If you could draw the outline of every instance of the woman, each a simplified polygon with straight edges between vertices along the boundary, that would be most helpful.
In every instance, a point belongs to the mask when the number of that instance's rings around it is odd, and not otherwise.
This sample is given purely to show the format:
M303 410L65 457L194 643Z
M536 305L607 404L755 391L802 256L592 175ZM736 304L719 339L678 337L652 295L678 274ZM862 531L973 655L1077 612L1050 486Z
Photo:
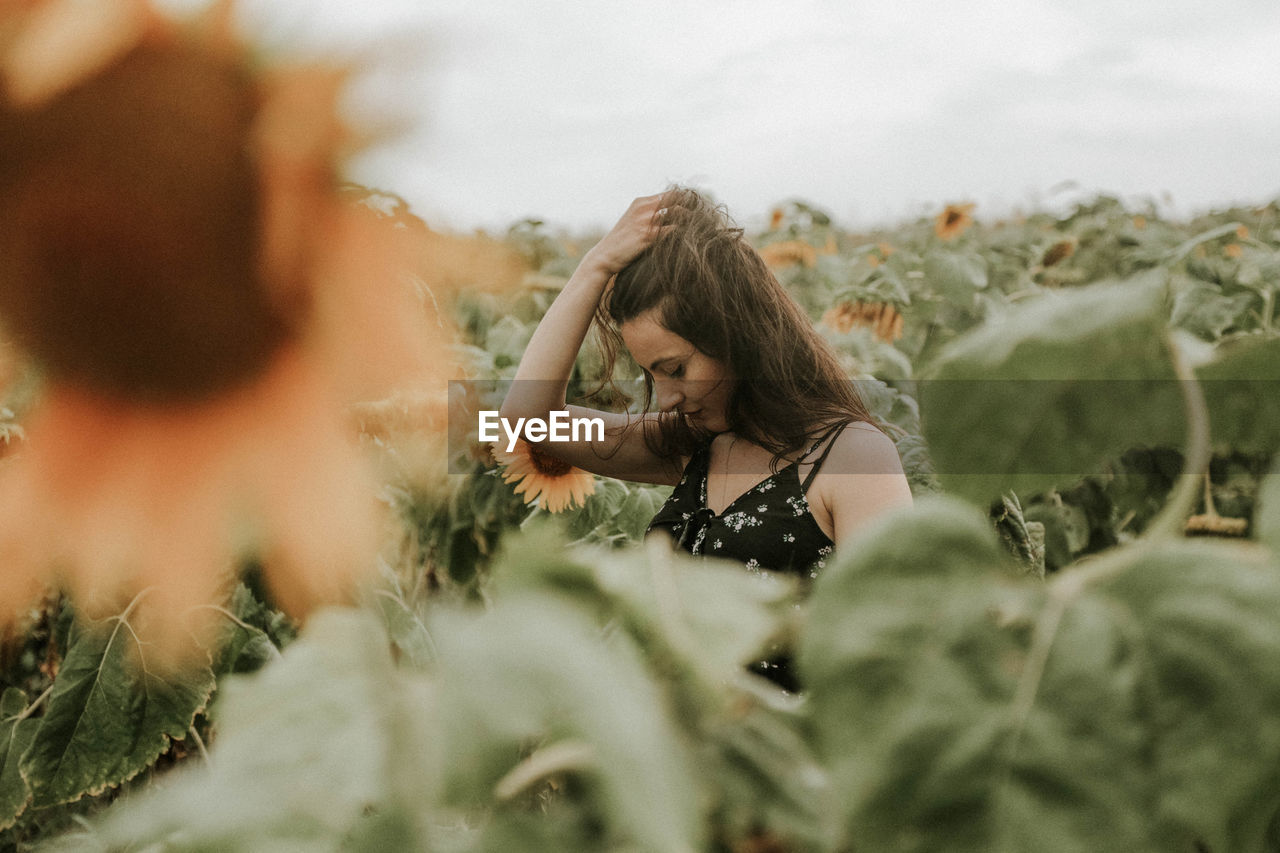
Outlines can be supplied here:
M679 189L635 200L611 231L589 251L534 333L502 409L502 417L544 417L563 407L571 369L594 315L615 331L644 372L649 399L642 416L568 408L572 417L601 417L606 424L604 440L545 443L538 450L597 474L676 487L649 527L667 532L690 553L736 559L748 567L816 576L828 556L878 513L912 502L894 443L875 425L829 347L726 215L693 190Z

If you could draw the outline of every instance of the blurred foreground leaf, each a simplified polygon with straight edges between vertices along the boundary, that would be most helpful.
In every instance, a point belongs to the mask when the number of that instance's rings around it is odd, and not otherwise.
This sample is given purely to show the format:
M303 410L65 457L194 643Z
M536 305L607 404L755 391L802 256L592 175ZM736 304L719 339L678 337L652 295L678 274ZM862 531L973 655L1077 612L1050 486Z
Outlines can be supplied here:
M927 502L883 522L818 581L802 652L820 754L832 769L834 836L854 849L918 851L1190 851L1198 841L1216 851L1261 851L1280 788L1280 671L1271 664L1280 654L1280 567L1245 548L1194 544L1139 546L1110 553L1100 568L1065 571L1048 584L1011 581L989 528L978 514L951 502Z
M924 432L943 488L985 505L1008 489L1029 494L1074 481L1130 447L1146 444L1182 444L1182 401L1165 338L1163 273L1120 284L1110 283L1047 295L953 341L942 351L919 390Z
M213 745L211 766L191 768L122 808L116 806L98 832L105 845L163 843L170 850L336 849L336 841L370 818L366 813L375 806L380 816L395 815L401 802L428 801L438 783L437 765L418 719L430 709L429 698L421 682L396 677L385 636L375 617L358 611L332 610L313 614L300 638L285 650L280 660L252 675L227 678L214 711L218 735Z

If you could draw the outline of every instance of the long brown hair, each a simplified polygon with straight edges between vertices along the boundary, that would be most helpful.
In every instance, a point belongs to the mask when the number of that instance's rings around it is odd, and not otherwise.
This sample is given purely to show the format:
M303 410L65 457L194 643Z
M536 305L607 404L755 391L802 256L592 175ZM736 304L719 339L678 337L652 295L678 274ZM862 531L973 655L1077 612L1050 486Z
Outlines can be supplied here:
M692 189L677 187L667 191L661 236L618 274L596 317L605 329L606 377L611 374L621 343L617 328L650 309L657 309L661 325L689 342L701 352L726 364L736 379L726 416L732 431L774 454L774 463L803 449L829 424L844 421L873 421L850 379L844 374L833 351L752 247L724 209ZM652 450L662 456L687 455L707 438L676 413L659 418L660 430L645 436ZM653 405L653 379L645 374L645 411Z

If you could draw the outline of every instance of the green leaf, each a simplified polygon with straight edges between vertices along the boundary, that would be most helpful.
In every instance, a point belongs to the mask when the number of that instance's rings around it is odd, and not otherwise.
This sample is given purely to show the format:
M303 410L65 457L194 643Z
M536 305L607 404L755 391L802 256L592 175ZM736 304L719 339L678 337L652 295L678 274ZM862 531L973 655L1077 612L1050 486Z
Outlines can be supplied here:
M438 612L430 624L440 650L441 711L445 716L445 765L457 771L451 781L451 799L462 805L490 795L517 766L520 746L535 738L568 738L586 745L595 759L574 773L604 805L592 820L609 834L637 849L681 851L701 848L697 804L687 757L665 713L661 696L646 676L636 648L619 635L606 643L593 621L577 608L547 595L511 595L484 615Z
M1262 851L1280 790L1280 624L1280 566L1245 548L1198 544L1139 546L1112 553L1088 569L1067 570L1045 586L1012 584L998 571L994 540L978 514L951 504L922 501L915 510L885 519L856 542L850 559L832 565L816 584L801 659L811 696L819 752L832 770L835 837L852 849L920 851L1146 851L1171 850Z
M1108 283L1047 294L949 343L927 373L919 395L924 430L942 486L985 505L1006 490L1033 493L1074 481L1130 447L1148 444L1182 444L1183 403L1165 338L1163 273L1123 283Z
M411 605L397 576L388 564L379 560L383 582L371 591L375 605L382 618L388 637L400 654L415 666L425 667L435 659L434 643L419 612Z
M1155 817L1174 838L1198 838L1213 851L1262 851L1269 822L1276 815L1280 785L1280 672L1273 664L1280 656L1280 565L1262 562L1238 547L1200 543L1148 552L1129 569L1101 588L1117 625L1129 624L1141 631L1142 642L1135 658L1143 667L1141 690L1151 742L1152 781L1158 784Z
M10 827L25 809L31 798L31 790L19 771L21 757L32 743L39 720L23 716L27 706L27 698L24 692L16 688L7 688L0 698L0 830Z
M927 252L924 259L924 274L934 291L945 298L963 304L971 303L975 292L988 286L987 262L983 257L975 253L961 253L943 250Z
M1015 557L1027 572L1043 578L1046 568L1046 554L1045 527L1043 523L1035 521L1028 510L1025 514L1017 494L1009 493L1001 496L1000 507L993 509L993 519L997 533L1005 546Z
M1228 234L1234 234L1240 226L1240 222L1231 222L1204 231L1186 240L1168 252L1165 258L1165 262L1171 265L1183 259L1202 243L1217 239Z
M646 542L646 548L607 552L585 548L566 553L559 541L546 530L508 540L509 551L495 569L496 582L507 592L523 589L553 590L620 620L651 655L714 685L734 680L744 665L758 659L769 638L778 630L778 618L774 611L793 592L793 585L781 576L745 572L740 564L696 558L670 548L668 541L657 537Z
M1202 284L1193 284L1179 291L1175 299L1171 323L1203 338L1214 341L1220 338L1225 331L1233 327L1244 327L1249 317L1249 310L1258 300L1254 293L1248 292L1225 295L1216 287Z
M211 746L211 761L111 810L100 828L101 839L115 846L159 844L167 850L335 850L344 836L360 847L385 834L402 839L409 830L398 815L408 807L414 815L435 798L440 778L436 753L429 740L432 700L424 677L395 671L384 631L373 613L331 608L312 614L299 638L283 651L281 659L250 675L227 677L213 711L218 736ZM423 849L422 838L400 849Z
M229 608L224 614L226 618L212 671L219 677L232 673L253 672L267 662L279 656L279 651L267 632L253 623L270 623L273 612L257 599L245 584L240 583L233 593Z
M168 748L171 739L183 739L197 714L203 710L214 688L214 675L207 665L174 671L156 670L134 631L131 606L124 614L76 626L35 738L21 762L21 771L31 788L35 807L71 802L85 795L95 795L128 780L148 767Z
M1056 570L1070 564L1088 545L1091 531L1087 515L1080 507L1064 502L1055 493L1051 493L1049 501L1029 506L1026 512L1027 520L1041 522L1045 531L1045 560L1047 569Z
M832 775L831 830L854 850L989 850L983 805L991 779L982 762L1001 747L1001 710L1013 697L1013 685L1000 670L1020 666L1023 654L1017 637L1001 630L989 613L1013 610L998 586L988 582L993 572L1009 577L1008 561L987 519L980 512L946 497L920 500L912 511L880 519L843 552L849 556L829 566L814 585L800 656L802 680L807 684L819 754Z
M1280 337L1260 342L1238 342L1229 348L1224 347L1216 360L1196 369L1196 376L1201 381L1210 417L1210 435L1215 442L1243 452L1273 453L1280 449Z

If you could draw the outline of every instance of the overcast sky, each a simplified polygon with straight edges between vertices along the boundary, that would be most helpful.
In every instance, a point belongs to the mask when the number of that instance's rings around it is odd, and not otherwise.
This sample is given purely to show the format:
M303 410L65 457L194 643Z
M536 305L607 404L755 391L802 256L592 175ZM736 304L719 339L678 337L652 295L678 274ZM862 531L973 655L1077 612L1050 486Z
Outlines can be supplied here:
M413 120L414 131L362 158L357 177L402 193L429 222L440 226L501 228L531 215L572 229L608 225L633 197L678 181L706 188L747 225L765 220L772 204L804 198L851 227L893 222L960 200L977 201L979 218L1028 207L1061 204L1101 191L1154 200L1177 215L1237 202L1261 203L1280 195L1280 3L1258 0L1214 4L1182 0L971 0L950 3L925 0L724 0L620 2L484 0L262 0L244 12L247 25L282 44L356 44L391 60L388 71L368 79L357 101L367 110L378 103Z

